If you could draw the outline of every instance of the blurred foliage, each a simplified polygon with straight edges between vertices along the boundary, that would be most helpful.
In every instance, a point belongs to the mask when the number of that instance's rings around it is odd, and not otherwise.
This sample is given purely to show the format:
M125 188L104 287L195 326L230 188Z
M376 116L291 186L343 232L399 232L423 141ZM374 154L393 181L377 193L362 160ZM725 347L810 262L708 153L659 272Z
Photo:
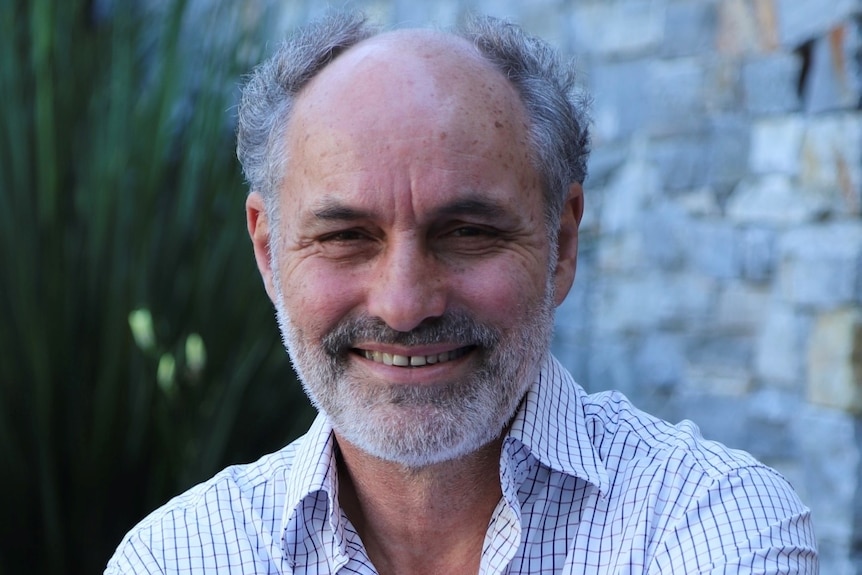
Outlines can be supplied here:
M79 0L4 0L0 5L0 99L4 104L0 135L0 505L0 573L99 573L123 534L145 514L175 494L233 462L248 461L277 448L305 429L312 415L279 341L272 308L264 293L246 234L243 203L245 188L234 153L233 110L239 76L258 58L253 28L231 2L214 3L206 13L191 13L184 2L98 2Z

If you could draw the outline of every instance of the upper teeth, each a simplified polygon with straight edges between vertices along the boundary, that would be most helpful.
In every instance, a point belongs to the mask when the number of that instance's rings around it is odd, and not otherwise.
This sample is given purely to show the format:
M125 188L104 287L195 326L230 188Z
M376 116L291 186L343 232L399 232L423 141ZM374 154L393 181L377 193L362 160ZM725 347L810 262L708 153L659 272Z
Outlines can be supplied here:
M458 349L438 354L419 356L409 356L376 351L362 350L364 357L370 360L392 366L421 366L449 361L457 358L466 353L462 347Z

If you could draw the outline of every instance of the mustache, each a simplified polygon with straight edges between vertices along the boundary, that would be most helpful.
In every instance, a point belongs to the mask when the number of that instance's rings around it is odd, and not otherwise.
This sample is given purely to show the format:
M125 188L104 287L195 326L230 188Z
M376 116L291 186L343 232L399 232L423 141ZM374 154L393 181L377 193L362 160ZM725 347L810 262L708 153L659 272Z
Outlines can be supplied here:
M368 316L358 316L346 319L340 323L323 337L322 344L325 351L331 355L340 355L357 346L359 342L374 342L391 345L416 346L445 342L465 346L474 346L482 348L492 348L503 338L499 330L480 323L464 312L452 311L439 317L427 319L408 332L395 331L379 318Z

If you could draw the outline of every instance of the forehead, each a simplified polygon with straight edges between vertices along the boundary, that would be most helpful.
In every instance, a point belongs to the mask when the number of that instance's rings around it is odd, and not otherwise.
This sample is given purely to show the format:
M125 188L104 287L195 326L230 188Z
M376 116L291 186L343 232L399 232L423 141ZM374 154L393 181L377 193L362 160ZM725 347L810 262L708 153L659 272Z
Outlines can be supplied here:
M412 136L439 134L462 139L451 145L477 146L499 144L498 137L503 136L509 148L527 148L527 116L516 90L506 78L479 54L473 46L461 38L428 30L407 30L380 35L354 46L321 71L300 93L288 124L288 144L292 152L316 143L345 147L359 140L380 142Z

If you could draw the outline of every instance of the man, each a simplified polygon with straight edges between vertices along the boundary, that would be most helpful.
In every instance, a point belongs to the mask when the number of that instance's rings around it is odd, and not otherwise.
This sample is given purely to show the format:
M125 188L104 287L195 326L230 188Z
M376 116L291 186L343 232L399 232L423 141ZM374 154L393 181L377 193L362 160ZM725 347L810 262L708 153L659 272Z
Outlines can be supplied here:
M306 390L321 413L306 436L255 463L229 468L154 512L124 539L106 573L380 573L384 574L569 573L816 573L817 560L809 513L782 477L745 454L702 439L690 422L673 426L636 410L618 393L587 396L548 353L554 309L566 296L574 280L588 138L582 102L572 96L572 76L545 44L496 19L476 19L460 36L416 29L376 34L359 17L337 14L301 31L254 73L243 93L237 147L251 190L246 203L248 228L266 289L276 308L285 343Z

